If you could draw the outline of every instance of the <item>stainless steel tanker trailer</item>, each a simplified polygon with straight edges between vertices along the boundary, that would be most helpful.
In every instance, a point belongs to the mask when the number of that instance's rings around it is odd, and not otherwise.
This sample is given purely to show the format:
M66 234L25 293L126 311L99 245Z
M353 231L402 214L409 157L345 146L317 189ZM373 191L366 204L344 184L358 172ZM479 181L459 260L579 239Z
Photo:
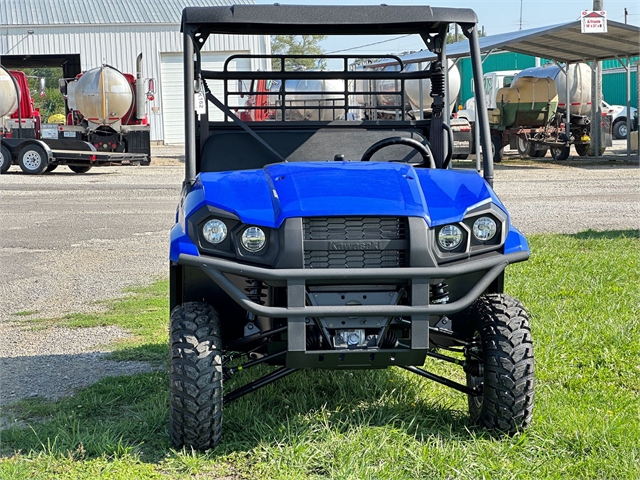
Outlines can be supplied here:
M10 71L0 65L0 173L5 174L13 164L18 164L23 172L31 174L40 174L52 171L60 165L67 165L75 173L84 173L95 166L101 166L128 163L149 164L150 157L143 153L98 152L95 146L87 142L75 139L49 139L41 138L39 122L33 123L33 128L21 129L24 106L33 105L28 86L25 82L18 82ZM13 128L13 121L8 120L17 113L19 128Z

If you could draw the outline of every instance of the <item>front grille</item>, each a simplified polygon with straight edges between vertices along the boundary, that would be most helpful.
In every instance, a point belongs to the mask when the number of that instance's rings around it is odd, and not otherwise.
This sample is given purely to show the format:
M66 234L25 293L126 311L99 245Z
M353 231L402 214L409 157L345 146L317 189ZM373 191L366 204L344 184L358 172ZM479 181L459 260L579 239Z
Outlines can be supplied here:
M406 239L406 219L402 218L388 217L316 217L316 218L304 218L304 240L361 240Z
M329 251L305 250L304 255L304 262L305 268L325 269L328 268L392 268L405 266L405 251L401 250L369 251Z
M407 265L406 253L407 243L407 218L385 217L317 217L303 219L304 237L304 268L388 268L403 267Z

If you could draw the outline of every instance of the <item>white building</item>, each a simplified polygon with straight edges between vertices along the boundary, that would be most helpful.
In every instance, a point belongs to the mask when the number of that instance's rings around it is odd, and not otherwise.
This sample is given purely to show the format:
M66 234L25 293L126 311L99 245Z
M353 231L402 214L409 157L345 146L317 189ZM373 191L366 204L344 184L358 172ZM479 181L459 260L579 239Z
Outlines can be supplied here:
M253 4L252 0L0 0L0 63L10 68L31 67L63 67L63 76L68 77L106 63L123 72L135 74L137 55L143 53L143 76L156 78L156 97L150 104L151 140L174 144L183 143L183 112L182 35L179 29L184 6L197 6ZM211 70L219 69L226 58L235 53L270 54L269 36L212 35L203 48L203 68ZM265 65L238 59L237 69L265 69Z

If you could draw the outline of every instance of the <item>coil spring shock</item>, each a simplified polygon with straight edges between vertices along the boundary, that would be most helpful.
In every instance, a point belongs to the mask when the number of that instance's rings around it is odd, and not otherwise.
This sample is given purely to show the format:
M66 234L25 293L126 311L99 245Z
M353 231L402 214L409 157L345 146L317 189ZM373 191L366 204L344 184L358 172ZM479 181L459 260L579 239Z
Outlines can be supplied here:
M430 303L435 304L443 304L449 302L449 293L446 289L448 288L448 284L442 282L439 283L431 286L430 297Z
M479 377L482 373L482 367L479 361L475 360L466 360L463 365L463 371L468 374L472 376Z
M445 91L445 77L443 67L441 61L436 61L431 63L430 69L431 79L431 97L444 97Z
M387 348L393 348L397 347L398 343L398 339L396 335L393 331L389 330L386 334L383 340L380 345L380 348L384 349Z
M322 340L322 336L320 330L316 327L307 328L306 337L306 348L309 350L318 350L321 348Z
M263 291L265 287L262 281L254 279L247 279L244 281L248 284L244 288L246 295L249 299L255 303L260 305L264 305L265 303L262 299L268 296ZM251 312L247 312L247 321L252 323L255 319L255 315Z
M430 96L433 98L439 98L444 99L445 93L445 76L442 64L440 61L435 61L430 64L431 86L431 91ZM435 101L432 105L433 116L441 114L445 107L443 103Z

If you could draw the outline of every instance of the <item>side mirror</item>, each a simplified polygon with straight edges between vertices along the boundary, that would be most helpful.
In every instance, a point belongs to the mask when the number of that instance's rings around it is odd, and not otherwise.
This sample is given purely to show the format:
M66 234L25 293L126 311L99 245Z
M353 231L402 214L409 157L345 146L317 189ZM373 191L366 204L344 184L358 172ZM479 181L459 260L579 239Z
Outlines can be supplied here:
M148 101L153 101L155 98L154 93L155 95L155 79L151 78L149 79L148 80L148 90L146 94Z

